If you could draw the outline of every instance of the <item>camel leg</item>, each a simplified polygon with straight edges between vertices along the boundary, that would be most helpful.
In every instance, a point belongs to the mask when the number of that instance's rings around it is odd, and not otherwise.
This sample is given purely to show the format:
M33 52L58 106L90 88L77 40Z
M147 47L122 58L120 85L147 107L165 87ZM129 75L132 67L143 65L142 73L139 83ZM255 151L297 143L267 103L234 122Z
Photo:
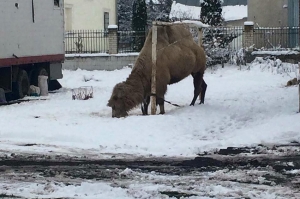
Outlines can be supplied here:
M159 105L160 109L160 113L158 114L165 114L164 103L164 98L158 97L156 100L157 105Z
M201 90L200 100L200 104L204 104L205 95L207 87L207 85L205 81L203 80L205 79L202 79Z
M143 101L142 105L141 106L142 111L143 115L148 115L148 107L150 103L150 96L147 96Z
M193 81L194 85L194 96L192 101L190 105L190 106L194 106L195 102L201 91L202 84L201 86L203 79L203 74L202 74L198 72L199 73L192 74L192 75L194 79Z

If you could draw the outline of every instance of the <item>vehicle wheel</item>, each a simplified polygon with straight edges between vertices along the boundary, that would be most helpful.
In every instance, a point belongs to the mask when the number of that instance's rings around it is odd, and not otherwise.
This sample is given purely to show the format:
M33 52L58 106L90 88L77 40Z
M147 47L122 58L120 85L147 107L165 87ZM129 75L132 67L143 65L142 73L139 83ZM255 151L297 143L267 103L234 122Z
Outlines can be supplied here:
M28 75L26 71L22 69L20 69L18 75L16 85L16 89L15 91L17 98L22 98L26 95L27 95L29 90L30 84Z
M48 76L48 73L45 68L41 68L37 69L31 72L30 79L31 85L38 86L38 76L42 75L44 76ZM49 83L49 77L48 79L48 85Z

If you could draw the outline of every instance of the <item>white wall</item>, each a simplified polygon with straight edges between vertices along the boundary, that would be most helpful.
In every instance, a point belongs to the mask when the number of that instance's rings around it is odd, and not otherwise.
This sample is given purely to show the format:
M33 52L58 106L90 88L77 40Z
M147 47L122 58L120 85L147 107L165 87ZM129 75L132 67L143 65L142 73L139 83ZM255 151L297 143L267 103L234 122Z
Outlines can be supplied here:
M63 18L63 6L61 3L60 7L54 6L54 1L46 0L4 0L0 0L0 28L1 26L0 33L1 38L0 47L0 58L12 58L13 53L14 54L19 57L37 56L48 55L64 54L64 46L63 39L64 41Z
M75 30L96 30L94 29L103 30L104 28L104 12L109 12L109 24L113 24L113 25L117 24L116 13L116 0L65 0L65 9L70 9L69 12L64 12L67 14L66 19L66 30L70 29Z

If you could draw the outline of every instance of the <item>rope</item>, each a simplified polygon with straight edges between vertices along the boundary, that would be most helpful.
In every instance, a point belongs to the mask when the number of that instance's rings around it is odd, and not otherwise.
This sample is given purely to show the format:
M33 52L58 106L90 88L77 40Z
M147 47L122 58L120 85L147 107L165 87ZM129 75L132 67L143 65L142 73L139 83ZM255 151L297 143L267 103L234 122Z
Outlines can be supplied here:
M151 93L150 96L154 96L159 99L161 99L165 102L177 107L182 107L180 105L172 103L171 102L166 100L163 98L159 97L155 94Z

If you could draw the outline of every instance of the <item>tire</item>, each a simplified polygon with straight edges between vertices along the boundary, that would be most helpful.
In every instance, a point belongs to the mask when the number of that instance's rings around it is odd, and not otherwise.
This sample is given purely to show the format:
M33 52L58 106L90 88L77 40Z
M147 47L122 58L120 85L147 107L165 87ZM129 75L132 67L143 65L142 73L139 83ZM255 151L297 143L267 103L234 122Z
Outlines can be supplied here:
M28 75L26 71L22 69L20 69L18 74L17 79L15 93L17 98L19 99L24 98L25 95L27 95L29 90L30 84Z

